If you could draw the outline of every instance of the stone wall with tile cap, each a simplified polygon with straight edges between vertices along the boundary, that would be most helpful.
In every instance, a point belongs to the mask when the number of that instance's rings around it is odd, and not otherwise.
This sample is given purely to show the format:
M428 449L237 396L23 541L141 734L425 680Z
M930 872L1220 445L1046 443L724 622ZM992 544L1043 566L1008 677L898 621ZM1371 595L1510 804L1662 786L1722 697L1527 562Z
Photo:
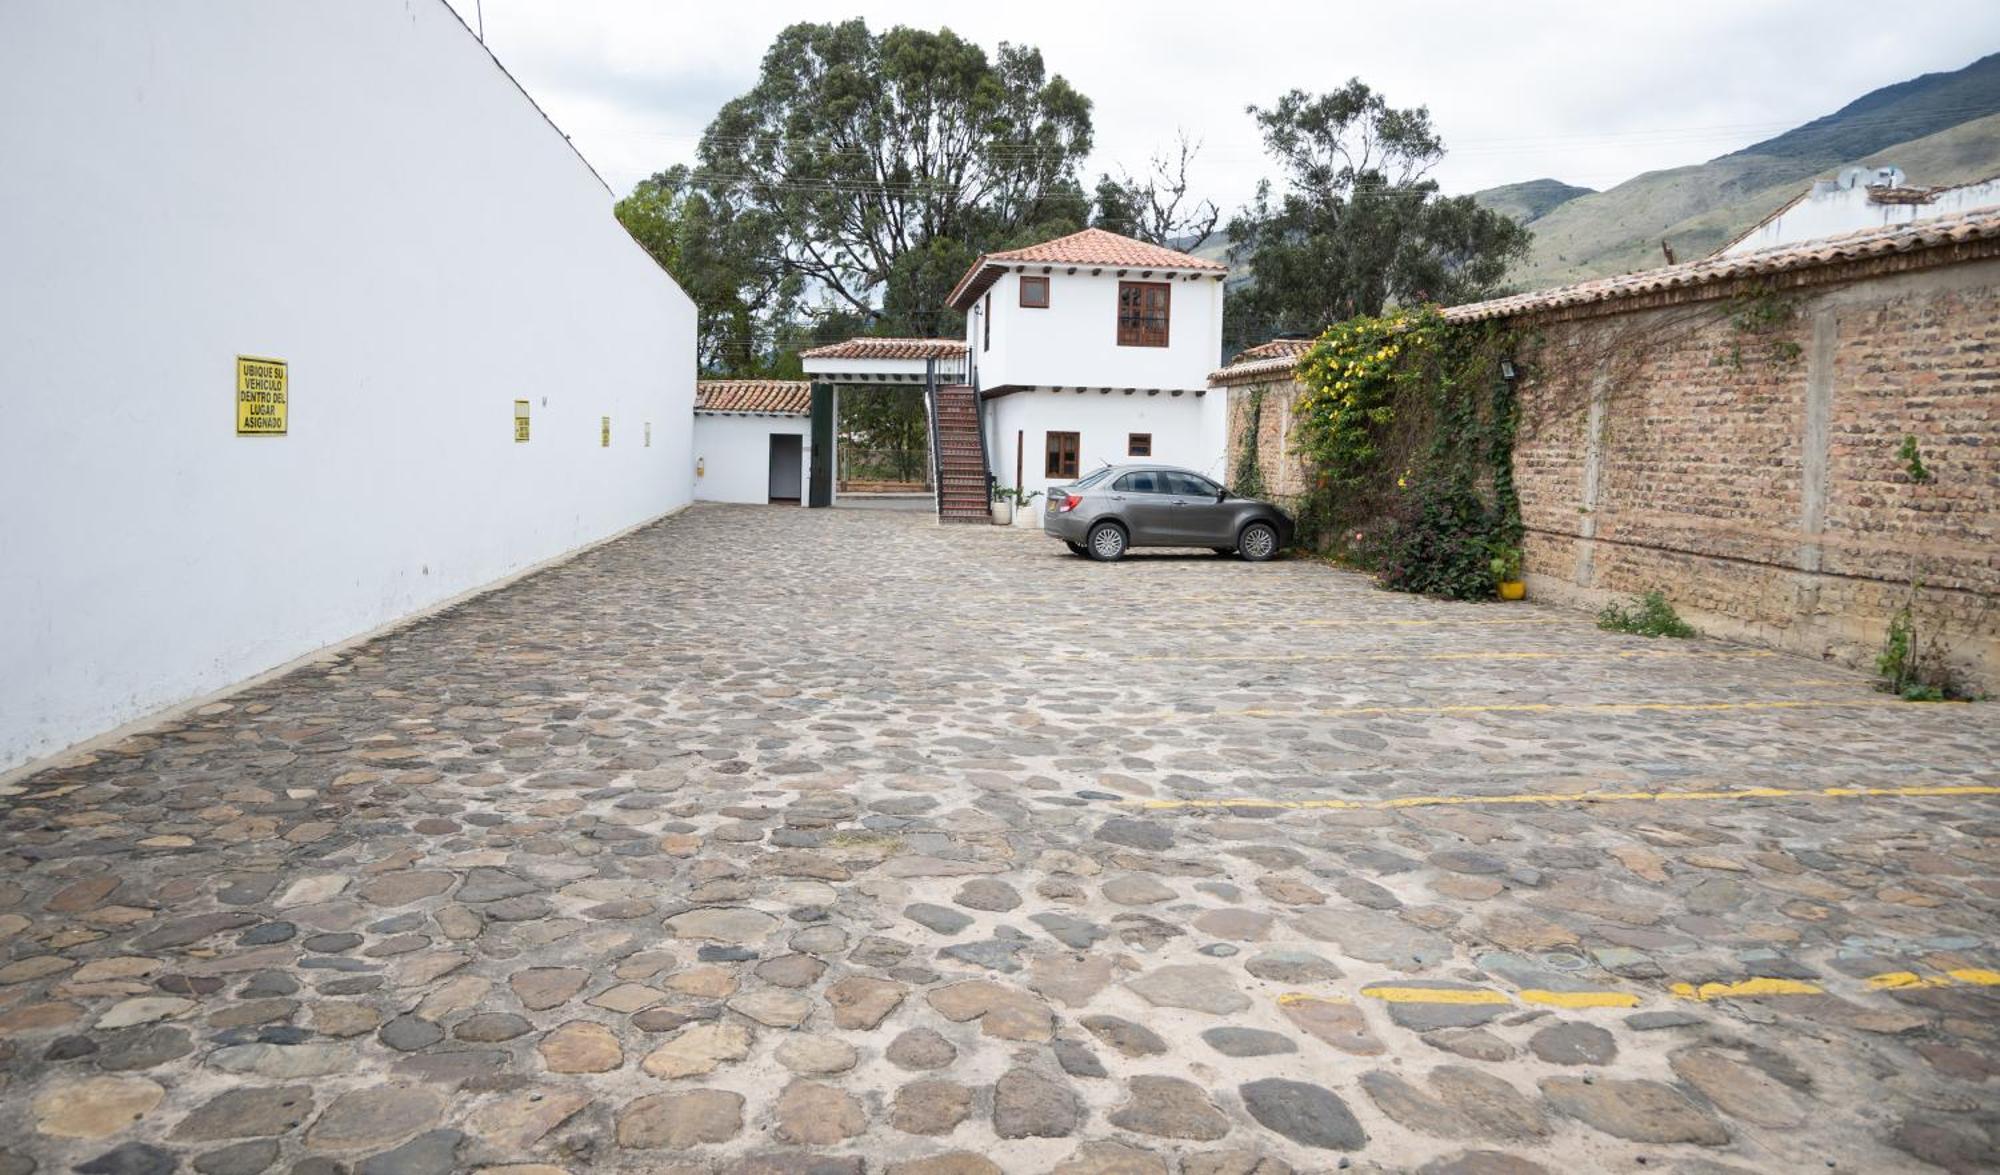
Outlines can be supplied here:
M1732 302L1714 298L1625 310L1614 302L1564 322L1516 321L1535 343L1524 350L1516 477L1528 531L1525 564L1533 596L1589 606L1658 587L1704 632L1870 667L1891 616L1920 578L1919 619L1944 625L1958 662L1989 690L2000 682L2000 258L1989 257L1924 268L1904 266L1783 293L1795 315L1769 332L1738 328ZM1899 453L1905 435L1915 435L1933 481L1913 482Z

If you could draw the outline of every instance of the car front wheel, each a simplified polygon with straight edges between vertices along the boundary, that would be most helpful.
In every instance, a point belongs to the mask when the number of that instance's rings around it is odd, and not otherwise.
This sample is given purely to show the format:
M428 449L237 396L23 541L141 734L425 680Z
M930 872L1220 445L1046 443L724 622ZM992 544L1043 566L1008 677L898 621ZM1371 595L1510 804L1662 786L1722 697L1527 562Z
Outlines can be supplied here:
M1245 560L1255 562L1269 561L1277 555L1279 548L1279 539L1276 529L1269 522L1252 522L1240 532L1237 547L1238 552Z
M1086 538L1089 556L1096 561L1115 561L1121 558L1126 550L1127 538L1123 529L1114 523L1102 522L1093 527Z

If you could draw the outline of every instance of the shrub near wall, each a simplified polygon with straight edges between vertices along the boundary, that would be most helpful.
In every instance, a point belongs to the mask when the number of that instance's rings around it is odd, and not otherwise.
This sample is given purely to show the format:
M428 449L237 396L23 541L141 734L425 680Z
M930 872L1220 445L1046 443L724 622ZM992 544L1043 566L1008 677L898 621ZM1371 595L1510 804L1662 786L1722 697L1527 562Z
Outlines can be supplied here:
M1450 324L1435 306L1350 319L1330 327L1300 361L1297 378L1303 389L1294 407L1293 442L1315 481L1298 514L1303 538L1346 560L1375 571L1386 588L1465 599L1494 596L1491 562L1497 552L1519 546L1521 527L1511 467L1515 412L1511 385L1499 377L1501 360L1511 355L1513 336L1497 323Z

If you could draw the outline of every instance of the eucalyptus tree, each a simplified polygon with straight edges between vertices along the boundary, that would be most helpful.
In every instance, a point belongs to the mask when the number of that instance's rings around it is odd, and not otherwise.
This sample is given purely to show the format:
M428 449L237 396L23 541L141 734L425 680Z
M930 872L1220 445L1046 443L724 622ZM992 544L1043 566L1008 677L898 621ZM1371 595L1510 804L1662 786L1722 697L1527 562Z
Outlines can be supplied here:
M796 281L804 297L843 308L883 333L953 334L962 326L944 296L980 253L1081 227L1089 209L1076 170L1091 144L1091 103L1059 75L1050 76L1036 48L1002 43L994 55L951 32L895 27L877 35L855 19L837 23L799 23L781 31L764 58L755 87L725 104L702 136L694 179L714 205L763 230L745 261L760 273Z
M1425 107L1395 108L1358 78L1321 96L1293 89L1269 107L1248 107L1280 172L1281 188L1261 181L1252 204L1231 221L1232 260L1253 276L1231 305L1233 338L1251 344L1280 333L1317 333L1329 324L1356 315L1378 315L1390 303L1457 302L1492 293L1512 261L1526 254L1531 233L1506 216L1480 207L1468 196L1444 197L1430 174L1446 151Z

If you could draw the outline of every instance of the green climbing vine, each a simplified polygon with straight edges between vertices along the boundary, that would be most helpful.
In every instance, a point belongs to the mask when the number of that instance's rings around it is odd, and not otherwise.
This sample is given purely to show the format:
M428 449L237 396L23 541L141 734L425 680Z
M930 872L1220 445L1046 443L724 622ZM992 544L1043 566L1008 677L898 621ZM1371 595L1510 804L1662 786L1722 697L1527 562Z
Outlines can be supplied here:
M1266 489L1260 465L1260 448L1262 432L1262 411L1267 387L1259 384L1249 394L1246 412L1247 419L1242 441L1242 449L1233 478L1232 490L1239 496L1251 498L1265 497Z
M1511 468L1517 414L1511 382L1500 378L1501 361L1511 356L1515 339L1497 323L1449 323L1435 306L1348 319L1329 328L1300 362L1294 445L1315 475L1315 486L1298 513L1302 533L1344 559L1375 571L1385 588L1457 598L1486 598L1495 595L1493 561L1519 549L1523 531Z

